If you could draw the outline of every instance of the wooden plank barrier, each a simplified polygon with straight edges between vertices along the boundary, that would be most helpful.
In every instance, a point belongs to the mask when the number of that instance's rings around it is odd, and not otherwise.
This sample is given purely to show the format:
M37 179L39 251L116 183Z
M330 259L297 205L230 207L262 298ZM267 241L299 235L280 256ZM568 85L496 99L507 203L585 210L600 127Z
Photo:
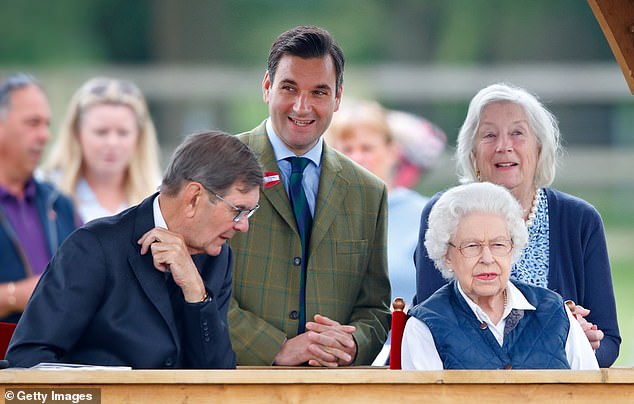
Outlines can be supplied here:
M100 388L101 403L204 403L211 402L234 403L317 403L322 404L345 403L434 403L457 402L482 403L610 403L634 403L634 369L624 368L603 369L598 371L523 370L473 371L405 371L382 368L317 369L301 368L268 368L248 367L235 370L31 370L8 369L0 371L0 384L5 392L23 389L47 389Z

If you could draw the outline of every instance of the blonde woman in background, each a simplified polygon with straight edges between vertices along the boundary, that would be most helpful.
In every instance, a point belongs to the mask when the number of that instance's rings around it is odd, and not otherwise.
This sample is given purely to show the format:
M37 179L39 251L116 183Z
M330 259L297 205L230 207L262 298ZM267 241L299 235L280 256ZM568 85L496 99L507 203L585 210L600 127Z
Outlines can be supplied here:
M423 172L433 167L444 149L446 142L446 136L441 130L422 118L405 112L385 110L379 103L371 101L357 101L343 105L334 117L325 136L326 142L383 180L388 188L388 267L393 297L403 297L409 304L415 294L415 270L413 256L418 240L420 217L428 198L409 188L415 186Z
M138 87L130 81L99 77L87 81L74 95L51 151L43 167L45 174L65 192L73 198L84 222L118 213L128 207L136 204L155 191L160 178L156 132L143 96Z

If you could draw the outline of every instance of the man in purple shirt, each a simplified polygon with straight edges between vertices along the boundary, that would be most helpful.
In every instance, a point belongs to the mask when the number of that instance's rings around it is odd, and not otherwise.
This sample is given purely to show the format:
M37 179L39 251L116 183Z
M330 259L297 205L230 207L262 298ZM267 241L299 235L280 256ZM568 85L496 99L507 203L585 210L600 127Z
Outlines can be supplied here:
M72 203L67 197L61 195L52 185L34 180L33 173L39 162L50 135L50 109L46 95L32 76L17 73L0 80L0 321L17 322L42 272L60 244L80 223Z

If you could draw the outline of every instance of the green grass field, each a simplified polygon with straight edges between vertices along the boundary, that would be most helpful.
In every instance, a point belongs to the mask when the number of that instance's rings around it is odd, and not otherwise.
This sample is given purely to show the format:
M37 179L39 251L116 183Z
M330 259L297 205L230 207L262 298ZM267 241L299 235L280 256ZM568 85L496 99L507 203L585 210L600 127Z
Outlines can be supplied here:
M616 304L618 313L619 325L623 341L621 344L621 352L614 366L623 366L630 367L634 366L634 316L632 316L632 307L634 307L634 277L632 270L634 263L634 259L631 258L627 259L617 259L611 258L612 270L612 275L614 283L614 291L616 294ZM630 252L634 243L634 236L630 233L628 237L631 242L629 245ZM612 244L613 236L608 233L609 238L608 243Z

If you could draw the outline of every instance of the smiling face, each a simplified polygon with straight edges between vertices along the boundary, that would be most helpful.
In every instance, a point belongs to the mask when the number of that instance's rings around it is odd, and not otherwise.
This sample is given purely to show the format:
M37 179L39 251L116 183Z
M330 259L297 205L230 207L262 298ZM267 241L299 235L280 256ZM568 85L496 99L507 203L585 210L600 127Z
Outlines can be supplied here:
M520 200L526 195L532 196L534 185L534 179L540 152L540 147L536 136L529 124L528 118L524 110L520 105L509 102L494 102L484 107L481 114L474 145L473 156L475 160L476 168L480 171L481 179L506 187Z
M297 155L302 155L312 148L328 127L332 119L333 113L338 110L341 98L342 88L336 91L336 69L330 56L319 58L304 59L296 56L286 55L280 59L273 82L267 71L262 84L264 101L269 105L269 112L274 130L279 138Z
M201 186L199 190L199 196L195 213L191 221L192 230L188 232L187 244L192 254L205 253L216 257L221 252L222 246L238 232L247 232L249 227L248 218L244 217L237 222L233 221L236 211L227 204L215 197ZM259 203L259 188L255 188L243 194L238 186L234 185L223 198L240 209L252 209Z
M509 279L512 257L511 253L501 256L494 256L488 246L484 246L480 255L470 258L465 258L458 249L450 246L447 251L445 261L448 267L454 271L456 278L465 294L476 303L484 299L490 299L503 293ZM487 244L497 241L505 241L510 239L506 222L501 216L489 213L473 212L463 216L451 240L453 245L458 246L473 242Z
M81 116L79 123L79 141L82 153L84 168L93 176L119 176L124 174L128 168L136 146L139 135L139 129L135 115L130 107L120 104L97 104L88 108Z

